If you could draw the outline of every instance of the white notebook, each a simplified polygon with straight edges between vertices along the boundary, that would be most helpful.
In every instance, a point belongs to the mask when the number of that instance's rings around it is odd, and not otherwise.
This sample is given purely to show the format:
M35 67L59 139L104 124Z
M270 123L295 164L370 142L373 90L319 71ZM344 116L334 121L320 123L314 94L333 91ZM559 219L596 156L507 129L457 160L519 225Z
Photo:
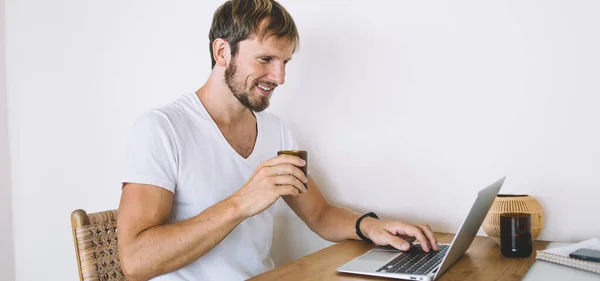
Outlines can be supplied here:
M600 274L600 262L587 261L579 259L576 259L569 257L569 254L579 249L584 248L588 248L593 249L600 250L600 240L596 238L592 238L579 243L573 244L566 246L549 249L545 250L541 250L536 252L536 259L543 260L588 271Z

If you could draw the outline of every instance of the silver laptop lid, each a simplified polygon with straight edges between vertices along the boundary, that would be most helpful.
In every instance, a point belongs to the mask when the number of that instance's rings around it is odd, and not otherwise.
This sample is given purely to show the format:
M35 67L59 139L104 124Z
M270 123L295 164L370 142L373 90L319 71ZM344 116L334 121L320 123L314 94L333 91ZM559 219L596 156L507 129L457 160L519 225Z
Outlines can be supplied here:
M460 256L465 253L471 244L484 220L496 197L504 182L506 177L502 177L502 178L489 186L479 191L478 195L471 209L453 240L449 250L442 262L439 269L434 277L434 279L446 271L449 267L453 265Z

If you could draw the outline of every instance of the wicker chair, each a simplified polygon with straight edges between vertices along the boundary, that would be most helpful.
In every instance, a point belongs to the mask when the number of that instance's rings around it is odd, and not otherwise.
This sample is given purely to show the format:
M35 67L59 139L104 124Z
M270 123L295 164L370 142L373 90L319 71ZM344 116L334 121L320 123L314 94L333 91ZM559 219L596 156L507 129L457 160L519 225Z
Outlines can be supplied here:
M83 281L107 281L126 280L120 266L120 262L118 254L116 226L117 216L117 210L111 210L88 214L84 210L78 209L73 212L71 216L72 229L80 280Z

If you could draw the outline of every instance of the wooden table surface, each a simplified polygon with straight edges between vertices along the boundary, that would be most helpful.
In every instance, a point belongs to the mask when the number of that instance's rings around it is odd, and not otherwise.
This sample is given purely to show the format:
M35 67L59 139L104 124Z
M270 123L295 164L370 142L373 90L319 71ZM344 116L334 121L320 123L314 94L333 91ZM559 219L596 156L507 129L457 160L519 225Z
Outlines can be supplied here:
M533 245L533 254L527 258L507 258L501 255L500 247L490 238L478 235L474 240L467 252L437 280L447 281L454 280L458 281L513 280L521 280L530 267L535 261L535 251L543 249L548 245L548 241L535 241ZM329 281L342 280L346 281L373 280L389 281L394 279L339 273L335 271L338 267L370 250L373 245L353 240L338 243L285 265L279 266L272 270L250 279L252 281L276 280L280 281L297 280L325 280ZM455 234L441 233L435 233L439 243L451 243Z

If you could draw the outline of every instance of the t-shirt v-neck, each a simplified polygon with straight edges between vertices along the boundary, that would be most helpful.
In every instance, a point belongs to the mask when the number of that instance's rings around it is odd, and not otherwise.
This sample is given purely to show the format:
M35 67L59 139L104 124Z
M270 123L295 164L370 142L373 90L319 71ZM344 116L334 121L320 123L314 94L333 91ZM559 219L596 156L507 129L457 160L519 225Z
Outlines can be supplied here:
M218 126L214 120L210 115L204 104L195 93L195 101L198 106L198 108L202 115L209 119L212 126L216 131L224 145L229 147L230 152L234 154L240 158L240 159L248 164L251 163L255 155L259 154L260 144L262 134L261 131L261 114L254 112L252 112L256 119L256 126L257 134L252 151L249 156L245 158L237 152L234 148L227 140Z
M126 146L124 174L122 182L145 184L161 187L173 192L172 208L167 223L172 223L189 219L199 214L228 197L243 187L261 163L276 156L279 149L299 149L290 130L278 116L265 111L256 113L257 125L257 135L253 151L248 158L243 158L227 141L194 92L182 96L173 102L148 112L139 117L129 132ZM216 246L203 256L182 269L156 277L153 281L208 280L245 280L273 268L274 264L269 255L273 236L273 206L262 212L244 220Z

